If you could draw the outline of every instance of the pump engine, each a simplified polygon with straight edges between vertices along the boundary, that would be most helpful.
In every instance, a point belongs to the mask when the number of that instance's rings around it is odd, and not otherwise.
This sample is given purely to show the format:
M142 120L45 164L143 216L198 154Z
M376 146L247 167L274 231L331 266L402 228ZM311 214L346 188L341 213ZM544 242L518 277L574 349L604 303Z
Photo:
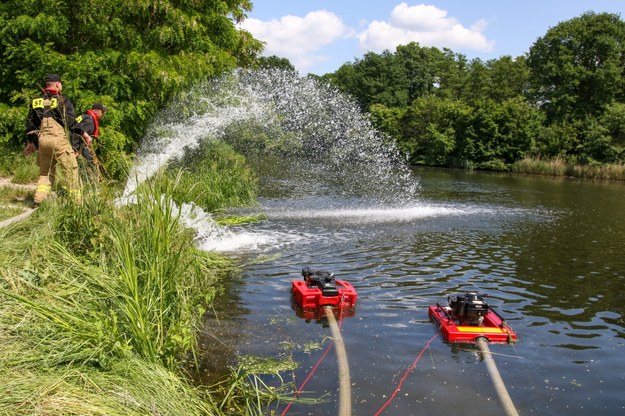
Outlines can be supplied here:
M484 301L483 296L475 292L467 292L467 293L455 295L450 295L448 298L448 303L452 310L454 317L458 319L462 325L466 325L477 326L481 325L489 309L488 304Z
M327 271L317 270L312 269L309 267L304 267L302 270L302 275L308 287L317 287L321 290L324 297L338 296L339 292L336 283L334 274Z

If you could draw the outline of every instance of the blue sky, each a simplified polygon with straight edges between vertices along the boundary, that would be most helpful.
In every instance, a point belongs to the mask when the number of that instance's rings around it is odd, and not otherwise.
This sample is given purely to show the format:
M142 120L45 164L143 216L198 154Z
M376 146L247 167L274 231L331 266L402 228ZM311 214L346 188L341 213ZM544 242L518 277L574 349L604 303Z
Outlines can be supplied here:
M617 13L625 21L625 0L527 0L521 1L491 0L455 0L426 2L393 0L253 0L253 9L241 26L266 43L265 56L275 55L286 58L303 74L312 73L320 75L335 71L343 64L362 57L368 51L379 53L385 50L394 51L397 45L415 41L422 46L446 47L469 58L494 59L505 55L518 56L526 53L535 41L558 23L579 16L586 11Z

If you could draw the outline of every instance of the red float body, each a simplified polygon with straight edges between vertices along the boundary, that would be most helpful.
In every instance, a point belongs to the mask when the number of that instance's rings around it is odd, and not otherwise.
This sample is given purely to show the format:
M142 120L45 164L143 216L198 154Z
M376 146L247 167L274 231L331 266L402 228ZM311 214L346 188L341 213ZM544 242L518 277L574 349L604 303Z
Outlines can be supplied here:
M355 290L351 284L342 280L336 280L336 287L338 291L338 295L334 296L324 296L321 289L316 286L310 286L303 280L294 280L292 283L292 290L295 304L300 307L306 309L318 309L325 306L340 307L355 307L357 295Z
M484 317L482 324L478 326L468 325L462 325L453 316L451 307L437 306L429 306L429 316L432 321L439 325L442 336L448 343L475 343L479 337L485 338L489 343L514 343L517 339L517 335L505 322L497 313L490 309Z

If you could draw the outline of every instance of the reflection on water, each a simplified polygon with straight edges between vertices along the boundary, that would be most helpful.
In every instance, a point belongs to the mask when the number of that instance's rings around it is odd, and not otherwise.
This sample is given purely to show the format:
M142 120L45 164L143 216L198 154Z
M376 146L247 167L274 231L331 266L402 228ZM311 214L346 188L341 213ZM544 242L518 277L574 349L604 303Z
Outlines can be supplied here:
M354 415L372 415L386 400L426 342L438 332L427 316L427 305L445 302L448 294L472 289L489 295L488 302L500 312L520 336L517 345L491 345L491 351L515 405L521 414L554 415L585 415L592 411L608 415L625 414L625 400L622 393L625 382L625 300L625 198L624 185L452 171L418 170L422 193L416 201L398 206L380 206L361 198L325 190L322 196L297 188L297 194L275 196L276 180L269 184L259 209L267 214L267 221L230 229L234 238L242 234L258 242L239 255L244 266L241 278L231 286L242 315L219 318L236 320L237 332L227 339L238 353L274 357L283 353L282 344L320 342L330 335L327 328L298 318L290 306L290 281L298 278L302 265L332 270L339 279L349 280L359 293L355 316L344 319L342 331L350 362ZM410 415L425 414L501 415L502 411L484 364L473 347L449 345L438 339L433 342L384 414ZM337 413L337 366L333 352L325 359L306 388L311 398L328 394L328 403L313 406L293 405L288 414L324 415ZM301 366L295 374L297 384L307 376L322 352L297 349L292 353ZM263 243L268 235L278 242Z

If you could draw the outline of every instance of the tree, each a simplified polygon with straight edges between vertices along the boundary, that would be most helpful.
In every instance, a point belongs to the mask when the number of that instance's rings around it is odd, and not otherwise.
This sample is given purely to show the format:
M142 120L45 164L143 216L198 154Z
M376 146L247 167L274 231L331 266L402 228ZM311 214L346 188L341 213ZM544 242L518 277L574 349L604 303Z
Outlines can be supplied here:
M396 50L396 56L399 63L403 66L408 83L408 99L409 103L417 98L432 94L449 98L458 98L466 73L466 59L463 55L454 53L447 48L440 50L434 47L427 48L421 47L418 43L412 42L406 45L399 45Z
M353 63L349 63L340 67L331 79L342 92L354 97L363 111L367 111L372 104L381 104L388 107L402 107L408 105L408 80L400 61L396 56L388 51L384 51L381 55L372 52L366 53L363 59L358 59Z
M399 143L400 148L409 154L411 162L419 165L450 166L454 164L453 156L457 149L459 138L464 134L471 110L469 106L461 101L433 96L416 98L400 120L402 130L402 137Z
M281 69L289 71L295 71L295 68L287 58L281 58L273 55L268 57L259 57L256 65L261 68L274 68Z
M531 46L527 62L531 72L535 100L543 106L550 122L583 118L589 115L595 116L601 114L610 102L625 102L625 22L616 14L588 12L580 16L561 23L551 29Z
M370 119L373 125L381 131L385 133L396 142L400 142L402 138L400 121L405 114L407 108L398 108L400 107L389 108L381 104L372 104L369 113Z
M527 156L534 152L536 139L543 121L543 114L520 96L498 103L490 98L474 104L467 122L466 130L460 134L456 156L460 160L467 161L475 167L484 169L505 170L510 164Z

